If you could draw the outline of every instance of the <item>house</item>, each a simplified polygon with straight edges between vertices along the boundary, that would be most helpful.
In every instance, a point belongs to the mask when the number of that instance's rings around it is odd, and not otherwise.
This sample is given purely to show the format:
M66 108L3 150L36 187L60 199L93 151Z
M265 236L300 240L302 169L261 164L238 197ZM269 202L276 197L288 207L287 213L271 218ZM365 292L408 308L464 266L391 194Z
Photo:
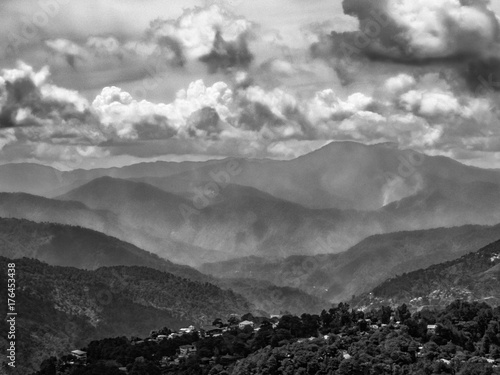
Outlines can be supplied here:
M179 347L180 353L179 357L187 357L193 354L196 354L197 350L195 346L193 345L184 345Z
M86 365L87 361L87 353L81 350L72 350L69 357L72 360L66 361L66 364L71 365Z
M434 325L427 325L427 333L430 334L434 334L436 331L437 325L433 324Z
M182 333L190 333L195 331L195 327L191 325L187 328L182 328L179 330L181 334Z
M352 356L350 354L349 355L347 351L343 351L343 358L347 360L352 358Z
M160 341L168 338L168 336L166 335L158 335L156 339L158 340L156 341Z
M73 350L72 352L71 350L71 355L73 355L77 360L86 361L87 359L87 353L83 351L79 350Z
M245 327L249 327L253 328L254 326L254 322L246 320L241 322L238 325L238 326L240 329L244 329Z
M222 334L223 330L221 327L209 325L207 326L203 326L200 330L202 337L216 337Z

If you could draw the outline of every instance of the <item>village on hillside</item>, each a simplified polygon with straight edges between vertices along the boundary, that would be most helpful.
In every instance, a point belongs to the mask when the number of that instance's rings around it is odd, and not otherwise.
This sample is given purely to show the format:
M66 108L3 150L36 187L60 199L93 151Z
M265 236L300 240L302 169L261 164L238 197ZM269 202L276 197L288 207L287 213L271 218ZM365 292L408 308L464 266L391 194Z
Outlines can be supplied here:
M334 346L339 349L325 354L321 358L325 361L336 358L341 361L352 361L357 354L348 348L354 337L360 340L370 339L378 334L399 337L408 336L409 328L414 324L405 309L381 309L379 314L359 314L357 320L355 311L348 312L346 308L335 327L327 332L320 327L328 322L337 313L342 311L342 305L338 311L330 310L331 317L324 310L321 316L304 314L300 317L274 315L270 317L257 317L247 314L239 318L235 315L231 315L226 322L219 318L214 320L211 325L197 327L193 325L173 331L165 327L157 331L151 331L148 337L143 338L135 337L128 339L106 339L89 345L89 351L102 353L111 347L127 347L127 350L144 354L135 358L132 365L117 367L122 374L131 373L131 369L146 363L155 367L163 374L175 373L195 365L200 371L233 367L239 360L243 360L246 356L244 348L237 347L258 341L263 342L256 347L263 347L269 343L271 347L279 348L293 365L295 345ZM457 361L457 355L439 354L431 344L433 339L439 342L439 337L445 334L447 327L442 323L419 325L420 329L413 327L413 334L423 337L413 342L405 350L417 361L428 361L450 367ZM72 368L90 365L87 356L86 348L74 350L59 363L58 370L60 374ZM500 370L500 357L497 352L471 357L478 363L490 365L492 369ZM471 322L456 320L453 325L464 331L470 330ZM233 347L230 351L224 349L227 342L232 342ZM170 353L167 355L158 355L158 353ZM330 327L334 326L334 322L329 322ZM236 337L241 341L233 341Z

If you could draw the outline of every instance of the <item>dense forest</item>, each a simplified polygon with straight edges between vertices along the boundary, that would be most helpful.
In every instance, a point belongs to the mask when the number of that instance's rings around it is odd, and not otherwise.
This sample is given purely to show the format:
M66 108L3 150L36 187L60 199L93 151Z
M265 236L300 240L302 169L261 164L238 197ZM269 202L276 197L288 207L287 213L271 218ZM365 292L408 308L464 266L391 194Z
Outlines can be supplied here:
M75 268L51 266L36 260L23 258L15 261L17 278L16 303L19 308L17 332L19 374L24 375L38 368L40 361L48 355L56 354L84 344L90 340L119 335L143 335L149 333L152 328L162 325L177 329L187 324L207 324L215 317L227 312L241 314L251 311L251 307L243 297L231 291L225 291L212 284L193 281L167 273L143 267L106 267L93 271L80 270ZM8 346L6 337L0 336L0 350L5 351ZM7 263L12 261L0 256L0 269L7 269ZM7 288L0 288L0 301L7 301ZM0 325L1 332L7 332L7 321L1 320ZM0 275L0 284L7 285L7 274ZM8 303L3 303L0 312L4 314Z
M484 303L457 301L438 311L424 310L412 314L405 304L393 309L387 306L364 312L342 303L318 315L304 314L300 316L287 315L270 319L247 314L238 319L233 316L225 323L220 318L212 323L224 333L209 336L203 331L174 336L166 326L144 339L123 336L89 342L83 349L88 354L85 362L71 361L71 356L45 358L37 375L65 374L70 375L115 375L127 373L131 375L188 374L262 375L287 374L334 374L351 375L382 374L449 374L472 375L500 374L500 308L493 308ZM242 326L237 324L241 320L245 320ZM244 324L252 322L253 326Z

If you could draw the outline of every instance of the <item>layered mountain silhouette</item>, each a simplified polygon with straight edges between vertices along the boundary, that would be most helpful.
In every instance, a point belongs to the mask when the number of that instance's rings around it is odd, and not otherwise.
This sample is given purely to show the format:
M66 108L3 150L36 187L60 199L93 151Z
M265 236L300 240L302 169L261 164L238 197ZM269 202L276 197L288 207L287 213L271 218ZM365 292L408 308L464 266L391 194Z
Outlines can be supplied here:
M254 280L232 279L224 279L208 276L190 267L176 264L145 251L133 245L95 231L79 227L48 223L37 223L25 220L0 218L0 255L12 259L33 258L55 266L75 267L80 269L95 270L102 267L125 266L138 266L147 267L193 281L213 284L225 290L231 290L242 295L251 305L253 310L260 311L264 314L287 311L295 313L310 312L319 312L328 303L320 298L309 295L303 291L295 288L278 287L268 282L258 282Z
M0 266L15 258L21 275L18 303L26 309L19 329L27 358L19 358L29 365L56 351L66 350L91 339L105 336L142 334L153 328L193 323L201 324L230 313L302 313L328 307L328 303L351 300L360 307L409 302L414 307L448 303L457 298L484 300L498 304L500 217L500 171L474 168L445 157L428 156L387 144L367 146L353 142L335 142L311 153L289 161L230 159L180 163L168 162L144 163L119 168L65 171L34 164L0 165ZM200 272L186 265L199 267Z
M80 227L50 223L41 223L25 220L0 218L0 255L12 259L33 258L54 266L62 266L90 270L95 270L101 267L124 266L139 266L148 267L199 282L214 282L214 278L201 273L193 268L173 263L154 254L150 253L130 244L99 232Z
M37 222L48 222L73 225L95 230L133 244L143 249L153 252L166 259L170 259L185 264L198 264L200 260L227 259L225 254L195 247L188 244L171 240L168 236L155 237L142 230L140 226L130 225L113 212L105 210L95 210L91 209L81 202L56 200L22 193L0 193L0 217L25 219Z
M448 158L428 156L387 144L367 146L352 142L335 142L307 155L288 161L231 159L177 163L167 162L145 163L119 168L62 172L32 164L16 164L0 166L0 201L0 217L73 225L101 232L174 262L198 267L205 263L231 261L204 270L233 278L257 278L284 287L295 287L329 300L346 299L363 292L399 271L405 261L422 267L460 255L487 243L469 239L467 233L485 230L484 241L494 241L496 228L457 229L451 227L471 224L494 225L500 222L500 171L469 167ZM404 252L398 247L400 231L428 230L437 227L442 228L422 239L418 235L408 234L405 244L409 250ZM311 261L321 263L320 272L301 274L296 265ZM274 281L271 276L280 274L289 266L297 276ZM258 267L273 271L261 278L250 273ZM229 274L226 267L233 267L241 274ZM478 233L470 238L482 238Z
M0 166L0 191L11 192L23 192L51 197L63 194L94 179L106 176L123 179L134 179L151 184L170 192L192 195L207 183L216 180L220 185L228 183L252 187L277 197L312 208L335 208L373 210L416 193L424 188L433 189L436 176L457 185L476 182L488 182L496 185L500 184L500 171L481 169L463 165L449 158L438 156L429 156L409 150L401 150L393 144L365 145L353 142L334 142L318 150L290 161L231 159L181 163L167 162L143 163L120 168L81 170L62 172L46 167L27 164Z
M491 225L500 222L500 188L497 184L500 172L469 167L443 157L431 157L397 149L390 145L365 146L350 142L332 144L310 154L291 161L239 161L234 159L177 165L171 168L170 164L156 163L107 170L62 172L62 182L74 176L73 182L107 172L134 180L98 177L51 200L18 193L5 193L0 196L0 215L83 226L116 237L176 262L196 266L202 263L246 256L279 257L342 252L367 237L376 234L472 224ZM300 186L304 193L328 206L329 198L314 191L320 184L316 178L327 179L332 172L336 182L328 192L338 197L352 192L354 201L371 200L373 210L329 208L310 208L315 204L300 205L298 195L282 194L291 200L283 199L272 186L283 183L292 187ZM355 173L356 185L349 178L340 184L341 175ZM246 172L254 176L247 182ZM136 176L151 173L142 179ZM261 189L251 186L251 181ZM260 172L264 178L256 178ZM262 185L267 179L269 186ZM317 176L310 175L314 169Z
M392 233L368 237L348 250L339 254L329 254L313 256L294 256L283 259L272 260L261 257L251 257L236 259L224 262L204 264L200 269L206 273L229 278L238 277L269 281L277 285L296 287L333 302L347 301L354 295L365 293L387 279L403 273L412 271L442 262L455 259L465 254L478 249L500 238L500 225L492 227L470 226Z
M294 254L309 254L340 251L354 242L380 229L385 223L370 220L374 214L333 209L325 210L310 209L272 196L252 188L233 185L228 185L205 206L198 206L190 200L143 183L104 177L92 181L58 198L60 200L81 202L92 210L102 210L113 213L124 226L133 228L155 238L165 238L204 249L211 249L228 258L257 254L268 256L284 256ZM326 249L317 239L328 236L337 237L337 241Z

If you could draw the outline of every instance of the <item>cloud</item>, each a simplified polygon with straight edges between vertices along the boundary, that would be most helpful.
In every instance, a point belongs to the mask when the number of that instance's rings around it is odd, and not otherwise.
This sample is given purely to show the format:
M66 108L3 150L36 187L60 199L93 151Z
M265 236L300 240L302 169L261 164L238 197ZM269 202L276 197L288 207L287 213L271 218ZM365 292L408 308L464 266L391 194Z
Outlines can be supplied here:
M312 28L309 32L317 33L310 48L310 52L313 57L326 60L336 72L343 85L349 85L364 76L362 72L371 69L376 73L380 73L375 63L380 62L379 67L397 63L394 67L404 72L413 72L420 66L437 67L448 66L460 72L473 91L488 90L492 91L500 89L500 49L500 26L499 19L491 9L488 0L343 0L344 13L356 18L359 23L357 30L326 32L325 28Z
M252 61L253 60L253 56L249 49L246 34L242 34L233 42L226 42L223 38L220 30L217 30L213 44L212 50L207 54L200 57L200 61L207 65L210 73L216 73L219 71L227 71L233 68L240 69L247 69Z
M79 93L52 85L48 82L49 71L46 67L35 73L32 67L20 62L17 68L3 70L0 80L0 128L26 128L22 132L24 136L30 137L50 131L59 133L60 138L64 137L65 131L81 125L86 128L96 124L97 120L90 109L88 102ZM75 141L84 141L94 137L91 131L83 133ZM73 138L73 133L67 136ZM34 127L39 129L28 129Z
M85 44L86 48L94 52L96 56L116 56L121 57L123 52L121 43L114 37L110 36L106 37L94 36L90 36L87 40Z
M83 160L81 159L96 159L110 157L110 151L97 146L83 146L61 145L55 145L47 143L39 143L35 144L30 154L37 159L52 162L61 162L77 164Z
M500 90L500 52L498 52L496 56L489 56L472 59L468 64L465 77L471 90L481 95L488 94L494 91Z
M191 137L204 134L211 135L217 130L221 131L214 119L216 114L219 119L226 120L231 111L229 107L232 99L232 90L224 83L220 82L208 87L200 80L190 84L187 90L179 91L175 100L171 103L166 104L162 103L157 104L145 100L137 101L128 93L116 87L108 87L103 89L100 95L96 97L92 104L93 108L99 116L103 130L111 137L116 140L168 139L175 136L184 137ZM205 122L212 121L211 125Z
M233 85L223 82L207 85L201 80L194 81L185 89L179 91L174 100L168 103L155 103L145 100L138 100L129 93L115 86L104 88L91 104L76 91L68 90L51 84L48 69L36 71L23 63L16 69L4 70L0 78L0 111L3 128L0 132L0 148L8 149L20 144L28 145L30 151L26 158L40 158L53 161L59 157L62 162L75 163L79 160L134 153L137 157L150 157L173 153L219 155L240 155L253 152L252 156L289 157L300 154L290 148L336 140L353 140L366 143L383 142L396 142L401 146L427 152L452 152L462 155L468 152L496 152L500 144L500 110L493 105L500 96L482 97L460 89L454 75L438 74L397 74L384 81L372 94L356 92L344 96L331 89L319 90L311 95L299 94L284 88L267 89L247 80L247 74L243 74Z
M402 73L396 76L390 78L385 82L384 87L384 93L391 95L397 95L398 93L405 92L409 89L415 86L416 82L415 78L410 75Z
M10 144L15 143L17 140L14 129L10 128L11 129L2 129L0 132L0 151L6 146Z
M324 120L331 120L340 121L355 115L357 113L369 110L371 106L375 104L375 100L361 93L356 93L351 95L344 101L331 89L327 89L316 93L316 94L311 101L307 105L307 116L314 123Z
M190 115L187 120L187 124L186 124L189 129L189 134L194 137L210 137L214 135L219 135L223 129L221 125L221 121L220 117L218 113L214 108L210 107L204 107L198 110L197 110Z
M66 39L56 39L45 41L46 46L55 54L63 57L67 63L71 68L75 69L77 60L85 60L87 55L87 51L82 47L73 42Z
M155 41L141 40L122 42L111 36L106 37L98 36L91 36L84 41L79 43L65 39L58 39L46 40L45 44L55 59L54 64L63 62L68 65L73 69L80 71L87 71L109 69L116 69L126 65L127 67L134 66L142 66L143 70L153 64L154 73L158 73L170 67L183 67L186 61L183 53L183 49L179 42L168 37L162 37Z
M241 43L245 41L245 36L250 34L254 28L254 24L242 17L237 16L218 5L214 4L207 7L197 7L193 9L186 9L182 15L176 20L168 20L158 19L152 22L146 33L148 40L157 42L163 38L167 37L178 42L183 48L187 58L193 60L197 60L214 52L215 47L225 50L236 47L243 48Z
M166 19L158 18L152 21L141 36L113 35L108 34L92 35L73 39L68 38L47 39L44 44L45 52L49 53L48 60L58 76L73 75L71 84L86 88L102 89L104 86L121 85L125 82L141 80L145 84L150 78L156 80L170 72L186 77L193 74L193 70L200 70L199 64L201 60L212 73L221 72L226 73L241 69L247 70L254 58L249 46L256 26L244 18L233 14L219 5L185 9L177 19ZM167 90L171 93L179 87L174 84L162 88L157 85L150 95L158 95L158 91ZM59 74L69 68L70 72Z
M461 106L457 98L451 92L428 91L411 90L401 96L400 103L406 110L415 112L423 117L427 117L448 116L457 114L461 111Z
M471 57L488 53L493 48L498 48L500 27L494 12L489 9L487 1L449 0L436 1L427 0L343 0L344 13L358 18L360 25L356 39L359 45L364 38L369 53L395 59L408 60L415 60L438 59L457 57Z

